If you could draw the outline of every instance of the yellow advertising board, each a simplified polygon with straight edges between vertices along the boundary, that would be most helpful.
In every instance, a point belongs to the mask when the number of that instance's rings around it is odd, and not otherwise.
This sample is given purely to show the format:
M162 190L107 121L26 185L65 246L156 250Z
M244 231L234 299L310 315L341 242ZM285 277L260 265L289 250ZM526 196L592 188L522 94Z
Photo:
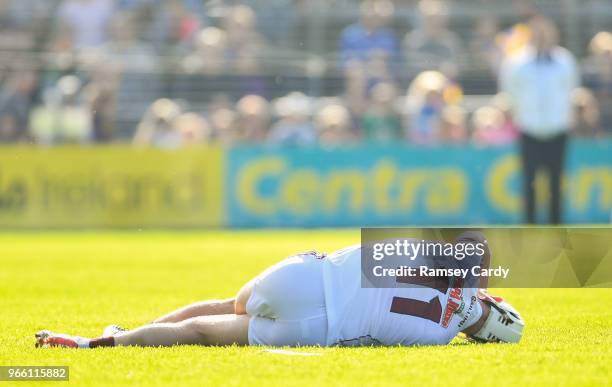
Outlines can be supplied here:
M167 227L220 226L224 224L223 165L223 150L215 147L198 148L176 151L137 149L125 146L38 148L14 147L0 147L0 228L126 227Z

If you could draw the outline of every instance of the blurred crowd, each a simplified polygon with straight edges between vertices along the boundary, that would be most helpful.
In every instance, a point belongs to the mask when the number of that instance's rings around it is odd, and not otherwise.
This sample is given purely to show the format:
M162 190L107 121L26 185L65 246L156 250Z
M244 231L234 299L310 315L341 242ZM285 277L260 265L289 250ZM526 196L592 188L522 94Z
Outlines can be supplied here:
M342 5L353 18L335 35L336 48L332 54L308 53L307 40L318 39L316 31L299 29L300 14L316 11L312 7L326 3L291 0L256 1L148 0L0 0L0 142L30 142L47 145L73 143L132 142L138 145L172 148L201 143L237 144L256 143L283 145L331 145L360 142L383 143L406 142L425 146L474 142L485 147L508 144L519 138L509 97L499 92L477 95L466 92L465 73L476 72L488 75L495 85L501 64L531 43L530 18L541 16L542 10L527 1L513 1L515 12L511 23L502 23L494 11L480 12L467 39L454 31L451 22L454 1L430 0L383 0L347 1ZM600 31L592 35L584 52L575 52L580 68L581 85L573 91L574 119L573 135L584 137L608 136L612 128L612 31ZM308 80L294 87L274 71L279 62ZM295 34L298 47L284 47L279 35ZM338 89L326 94L326 87L312 87L336 77ZM176 87L197 82L203 86L176 93ZM399 9L411 9L410 23L397 23L404 17ZM475 5L487 6L487 0L474 0Z

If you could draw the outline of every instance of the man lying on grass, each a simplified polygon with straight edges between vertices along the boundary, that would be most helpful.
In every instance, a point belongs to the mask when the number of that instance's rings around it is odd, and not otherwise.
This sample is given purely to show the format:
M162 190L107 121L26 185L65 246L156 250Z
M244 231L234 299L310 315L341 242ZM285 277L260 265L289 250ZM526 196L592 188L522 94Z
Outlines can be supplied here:
M463 283L445 277L435 286L415 286L384 288L367 288L361 286L361 246L355 246L340 250L327 256L311 252L290 257L269 268L242 287L235 298L222 301L205 301L187 306L162 317L147 325L131 330L126 330L114 325L107 328L101 337L92 339L44 331L36 333L37 347L54 346L76 348L90 348L110 346L169 346L185 344L213 346L233 345L308 346L422 345L447 344L461 331L471 340L481 342L519 342L525 324L518 313L506 302L485 292L487 278L480 278L478 286L462 287ZM485 236L481 232L469 231L460 235L453 243L477 242L485 246L483 256L479 259L481 268L489 268L490 253Z

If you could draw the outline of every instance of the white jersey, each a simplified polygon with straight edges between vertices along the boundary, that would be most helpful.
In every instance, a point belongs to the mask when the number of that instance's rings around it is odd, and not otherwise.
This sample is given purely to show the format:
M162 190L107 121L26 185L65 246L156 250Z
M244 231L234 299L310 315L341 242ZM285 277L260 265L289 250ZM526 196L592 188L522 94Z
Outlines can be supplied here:
M359 245L335 252L325 258L323 273L326 307L328 323L327 345L412 345L447 344L461 331L479 319L483 311L476 297L477 289L471 288L462 288L460 282L436 289L420 286L414 286L399 288L361 288L361 249Z

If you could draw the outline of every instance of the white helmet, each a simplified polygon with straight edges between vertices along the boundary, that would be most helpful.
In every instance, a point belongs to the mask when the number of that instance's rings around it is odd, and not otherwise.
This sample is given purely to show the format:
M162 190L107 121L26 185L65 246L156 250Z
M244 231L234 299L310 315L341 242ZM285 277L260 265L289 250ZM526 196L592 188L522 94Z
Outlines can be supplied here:
M516 343L520 341L525 325L524 321L516 310L508 303L501 298L497 297L493 297L483 292L479 292L479 297L483 302L490 306L490 312L487 319L479 331L469 337L478 342L497 342Z

